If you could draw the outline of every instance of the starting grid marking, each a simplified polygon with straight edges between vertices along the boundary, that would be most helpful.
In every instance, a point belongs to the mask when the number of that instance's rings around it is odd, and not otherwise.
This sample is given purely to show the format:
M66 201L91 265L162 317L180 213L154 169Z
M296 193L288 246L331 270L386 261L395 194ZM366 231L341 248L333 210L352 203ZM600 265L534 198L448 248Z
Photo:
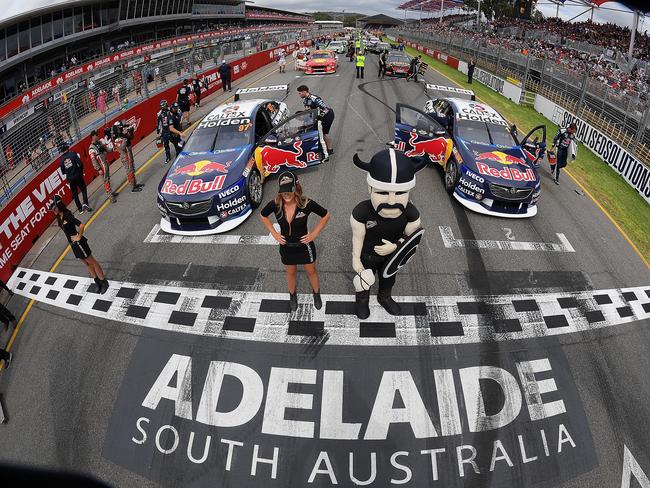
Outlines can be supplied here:
M560 233L556 234L560 242L558 243L533 242L513 241L507 240L503 241L495 240L479 240L459 239L455 238L451 227L443 226L439 226L439 230L443 241L446 248L460 248L483 249L499 250L522 251L538 251L559 252L574 253L575 250L564 234Z
M338 345L426 345L457 344L524 339L579 332L613 326L650 318L650 286L582 292L485 296L446 296L394 297L402 306L404 315L396 317L388 314L371 296L371 314L368 320L360 322L355 315L354 295L323 295L323 307L319 311L313 307L311 295L299 295L299 309L290 314L287 294L187 288L111 281L109 290L103 295L87 292L93 281L89 278L18 268L7 285L18 294L45 304L104 319L163 330L207 336L270 342L327 344Z
M156 224L144 240L143 243L174 243L197 244L225 244L230 245L234 244L255 245L277 245L277 241L269 234L265 236L257 235L243 235L217 234L201 236L186 236L169 234L161 230L159 224Z

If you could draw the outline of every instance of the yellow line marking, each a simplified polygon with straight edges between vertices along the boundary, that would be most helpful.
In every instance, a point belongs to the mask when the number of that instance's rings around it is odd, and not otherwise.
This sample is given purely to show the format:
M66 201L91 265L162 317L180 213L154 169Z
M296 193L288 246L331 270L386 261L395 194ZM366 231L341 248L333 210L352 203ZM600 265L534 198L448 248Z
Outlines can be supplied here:
M626 233L607 211L585 187L566 169L564 170L575 183L583 190L614 226L622 236L629 244L647 268L650 269L650 262L643 256L641 252ZM431 66L436 72L447 79L458 87L464 88L464 86L449 77L433 66ZM477 96L476 98L484 103L482 99ZM418 52L415 48L411 48ZM585 150L589 150L586 147ZM434 58L430 58L436 60Z
M15 327L6 347L6 351L10 351L23 324L28 314L36 301L31 298ZM93 214L84 227L88 228L106 208L110 205L110 201L106 200ZM135 172L136 176L140 174L162 153L163 149L161 148L152 156L139 168ZM68 245L57 259L48 272L54 272L72 248ZM256 83L265 79L274 74L280 68L276 68L262 77L255 79L245 87L249 87ZM122 192L129 183L127 179L116 191L118 193ZM184 130L183 134L192 129L201 119L199 119ZM235 98L232 96L223 103L228 103ZM0 368L0 372L4 368L5 362Z

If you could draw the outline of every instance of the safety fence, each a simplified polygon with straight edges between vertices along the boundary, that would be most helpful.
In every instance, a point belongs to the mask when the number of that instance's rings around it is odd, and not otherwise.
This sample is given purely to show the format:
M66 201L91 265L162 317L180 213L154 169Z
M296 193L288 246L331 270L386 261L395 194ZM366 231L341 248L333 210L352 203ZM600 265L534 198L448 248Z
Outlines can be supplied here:
M72 197L69 187L63 177L57 160L49 161L24 185L0 211L0 279L7 281L13 271L40 236L52 222L54 216L46 210L47 202L58 194L66 204L71 203ZM137 144L156 128L156 117L161 99L174 100L181 83L176 78L155 91L149 92L149 96L121 111L114 112L102 120L101 126L110 127L115 120L124 120L135 127L133 144ZM294 41L289 43L279 44L276 47L245 56L241 56L229 62L232 68L232 80L234 81L274 61L282 48L289 54L299 46L298 42ZM91 136L86 132L81 132L81 137L71 146L71 150L79 153L84 165L84 179L88 185L97 175L87 154ZM210 81L208 89L202 90L202 96L213 93L222 87L217 71L217 67L211 66L200 71L199 75ZM108 159L111 164L118 158L117 153L109 153ZM308 39L305 44L311 45Z
M592 77L592 73L571 70L553 61L509 48L506 41L499 45L489 44L484 40L478 41L470 36L463 36L456 33L426 33L402 30L389 33L456 57L467 62L473 58L478 67L522 86L522 102L533 103L534 95L538 93L586 120L594 127L606 134L641 161L650 167L650 106L647 93L626 94L620 89L614 89Z
M89 134L92 130L106 125L108 121L123 114L135 105L186 79L195 78L198 74L216 66L223 59L234 59L298 39L298 31L272 34L263 34L250 39L230 42L208 42L201 46L195 43L190 47L178 47L135 58L123 64L110 65L100 70L93 70L92 76L81 78L63 89L52 93L48 101L34 107L34 112L26 119L0 135L0 205L4 205L47 164L58 156L60 144L66 142L71 144ZM303 35L308 38L311 34L304 31Z

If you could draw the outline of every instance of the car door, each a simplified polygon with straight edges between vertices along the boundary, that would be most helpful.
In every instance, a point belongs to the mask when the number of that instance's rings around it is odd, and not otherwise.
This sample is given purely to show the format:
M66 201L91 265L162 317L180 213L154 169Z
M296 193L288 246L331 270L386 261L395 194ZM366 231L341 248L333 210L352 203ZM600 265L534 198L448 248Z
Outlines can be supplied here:
M445 164L452 150L453 145L449 135L440 123L424 112L408 105L397 104L396 109L395 138L395 148L404 152L407 157L420 157L426 155L433 162L443 165Z
M320 164L323 159L323 149L322 131L320 127L320 122L317 117L319 111L315 109L298 113L277 125L261 139L256 149L256 161L264 177L282 171L299 169Z
M546 149L546 125L540 125L533 128L524 138L520 143L520 146L526 157L529 163L536 165L538 164L544 156Z

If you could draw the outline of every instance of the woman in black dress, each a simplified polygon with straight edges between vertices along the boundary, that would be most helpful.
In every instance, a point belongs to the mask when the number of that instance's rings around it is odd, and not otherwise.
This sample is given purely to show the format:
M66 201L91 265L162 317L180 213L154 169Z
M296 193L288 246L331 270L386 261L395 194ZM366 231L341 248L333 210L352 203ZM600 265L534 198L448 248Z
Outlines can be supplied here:
M58 225L63 231L70 245L75 257L83 261L86 265L92 278L93 278L97 287L96 293L104 293L108 290L109 286L101 266L93 256L87 240L83 235L85 227L67 208L58 195L48 204L48 209L53 212L56 217Z
M305 197L301 186L292 172L288 171L279 175L279 190L274 200L270 201L261 211L261 218L263 223L280 245L280 254L282 262L285 266L289 294L291 311L297 310L297 265L303 265L313 290L314 307L319 310L322 306L319 278L315 264L316 258L316 250L313 242L331 218L329 212L312 200ZM307 225L308 215L313 212L322 218L310 233ZM268 217L274 213L280 228L280 232L276 231Z

